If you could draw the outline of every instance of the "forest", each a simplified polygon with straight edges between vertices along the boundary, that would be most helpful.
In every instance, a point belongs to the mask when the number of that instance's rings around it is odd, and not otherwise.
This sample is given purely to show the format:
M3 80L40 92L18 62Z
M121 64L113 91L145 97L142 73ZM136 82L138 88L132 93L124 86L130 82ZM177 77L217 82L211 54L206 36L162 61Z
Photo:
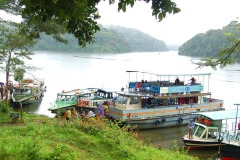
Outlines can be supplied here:
M140 52L153 52L168 51L166 44L162 41L148 35L142 32L135 29L115 26L108 27L102 27L100 32L95 33L95 42L88 44L83 48L78 45L78 40L71 35L65 33L64 38L68 40L68 43L66 44L58 42L51 37L44 34L41 35L41 37L35 45L31 49L35 51L60 51L90 53L117 53Z
M230 38L232 38L228 35L233 35L236 37L234 38L239 38L238 30L239 28L231 22L229 25L225 26L221 29L215 30L210 30L205 33L200 33L195 36L186 42L181 46L180 45L178 55L183 55L195 57L213 57L215 58L221 54L221 51L231 44ZM240 57L240 53L239 51L235 54L230 55L233 56L236 60L236 58Z

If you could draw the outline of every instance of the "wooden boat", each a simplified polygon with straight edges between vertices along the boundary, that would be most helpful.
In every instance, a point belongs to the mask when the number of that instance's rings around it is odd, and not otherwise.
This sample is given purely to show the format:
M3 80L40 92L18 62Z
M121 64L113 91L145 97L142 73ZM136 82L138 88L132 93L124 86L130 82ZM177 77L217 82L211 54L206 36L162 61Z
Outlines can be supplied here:
M102 89L96 88L87 88L85 89L76 89L68 91L63 91L58 93L55 101L48 110L49 110L53 113L57 113L58 110L59 112L63 114L67 108L71 109L76 108L77 111L81 112L84 110L88 111L89 110L94 110L97 106L97 104L102 103L106 101L110 101L112 98L112 94Z
M122 122L131 126L131 128L142 129L157 128L181 125L189 123L189 119L195 119L199 117L195 114L191 113L199 113L209 111L220 110L224 110L223 105L223 100L215 99L211 98L211 92L208 91L209 86L209 81L210 73L202 74L187 74L165 75L156 74L144 72L134 71L127 71L129 74L129 76L134 73L138 78L137 74L150 75L150 80L146 80L138 81L139 80L131 81L129 77L129 84L127 89L117 93L118 96L113 106L109 108L109 116L111 119L124 121ZM189 80L192 76L198 77L198 81L190 83L186 83L185 80ZM174 80L178 77L183 80L177 83ZM208 85L207 87L203 85Z
M227 139L223 140L221 143L220 150L220 154L221 160L239 160L240 158L240 129L237 130L237 118L239 118L238 106L240 105L240 104L234 104L237 105L236 117L235 124L235 130L234 134Z
M44 80L34 79L24 79L18 84L14 84L13 92L11 98L12 101L15 107L16 105L18 106L22 105L22 106L37 102L41 100L44 95L45 90L46 92L46 87L44 83Z
M236 114L236 110L226 110L222 111L215 111L199 113L198 122L195 122L195 125L193 133L193 138L189 138L188 134L183 137L182 138L183 141L186 147L189 148L193 149L198 148L207 148L212 147L210 148L217 147L222 147L221 141L225 140L229 140L233 135L233 129L229 130L227 120L235 118Z

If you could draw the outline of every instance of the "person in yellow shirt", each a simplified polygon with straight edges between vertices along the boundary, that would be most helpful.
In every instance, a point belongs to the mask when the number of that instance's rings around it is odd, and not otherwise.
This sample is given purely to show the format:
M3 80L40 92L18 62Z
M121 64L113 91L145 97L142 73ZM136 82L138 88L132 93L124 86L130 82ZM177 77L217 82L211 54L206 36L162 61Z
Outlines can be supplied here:
M66 115L66 119L68 122L71 118L71 111L68 107L65 113Z

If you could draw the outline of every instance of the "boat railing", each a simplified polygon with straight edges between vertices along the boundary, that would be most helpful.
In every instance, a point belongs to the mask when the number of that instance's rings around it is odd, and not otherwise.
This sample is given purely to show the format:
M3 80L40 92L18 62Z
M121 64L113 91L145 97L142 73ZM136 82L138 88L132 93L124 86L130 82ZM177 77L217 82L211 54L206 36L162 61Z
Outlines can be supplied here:
M204 89L202 84L201 83L197 83L191 84L192 83L184 84L183 82L176 85L175 83L168 81L155 81L151 82L130 82L129 85L128 89L131 91L148 92L148 93L159 94L166 94L183 93L200 92Z

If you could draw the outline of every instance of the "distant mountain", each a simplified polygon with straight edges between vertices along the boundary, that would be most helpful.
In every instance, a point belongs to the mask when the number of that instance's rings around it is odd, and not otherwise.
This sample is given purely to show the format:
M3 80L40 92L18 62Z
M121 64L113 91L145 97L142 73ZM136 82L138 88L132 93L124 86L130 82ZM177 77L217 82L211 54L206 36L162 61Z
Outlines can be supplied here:
M169 50L164 41L160 40L157 39L149 35L138 30L132 28L128 28L124 27L110 25L108 28L112 29L122 34L126 40L130 47L133 52L154 52L163 51L167 51Z
M38 42L32 49L36 51L36 50L40 51L61 51L72 52L95 53L116 53L139 52L149 52L168 51L168 49L164 42L150 36L144 33L134 29L125 28L123 27L112 26L108 28L101 27L101 31L96 33L95 36L96 42L92 44L87 44L87 46L83 48L77 45L77 40L71 35L67 35L63 36L70 42L67 45L62 43L57 42L50 36L44 35L46 34L41 35L41 39Z
M231 32L232 33L235 35L239 35L239 27L235 26L237 25L232 25L233 22L230 23L230 24L226 26L221 29L215 30L210 30L205 33L202 33L198 34L186 42L181 46L180 46L178 54L181 55L193 56L198 57L217 57L221 50L222 50L227 47L230 43L227 38L226 34ZM234 56L240 56L239 52L238 54L234 54Z

